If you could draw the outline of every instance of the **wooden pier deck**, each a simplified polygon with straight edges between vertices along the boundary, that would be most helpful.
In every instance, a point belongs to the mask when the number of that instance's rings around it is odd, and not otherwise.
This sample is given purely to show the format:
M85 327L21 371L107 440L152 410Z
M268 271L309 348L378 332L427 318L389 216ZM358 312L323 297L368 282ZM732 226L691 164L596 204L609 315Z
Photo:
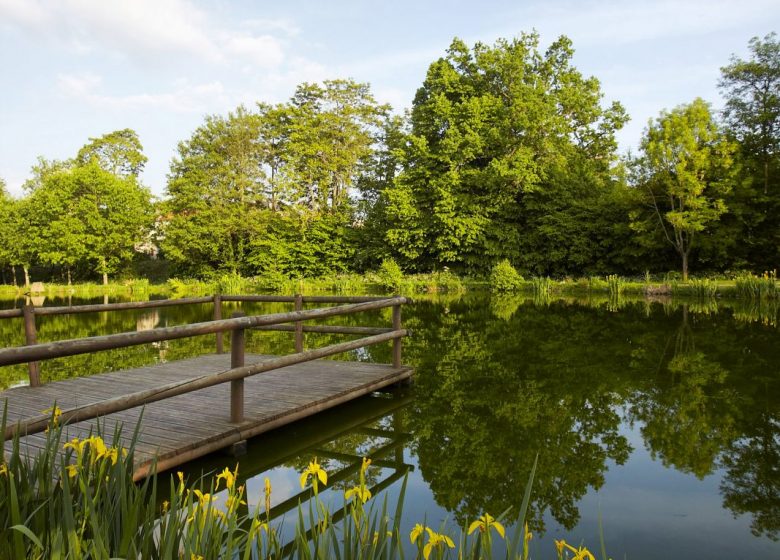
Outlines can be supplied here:
M272 370L246 379L244 389L244 421L235 424L230 421L230 385L221 384L93 419L65 426L65 439L86 437L90 432L95 433L99 422L105 439L110 439L118 425L122 426L123 440L126 447L143 411L135 455L136 465L135 478L144 478L155 456L159 471L172 467L278 427L407 379L412 375L412 368L369 363L317 360ZM63 409L83 406L114 396L153 388L161 384L185 380L230 369L230 354L204 356L168 363L49 383L40 387L20 387L0 392L0 402L8 401L8 425L23 419L36 416L55 402ZM22 436L20 443L25 454L34 454L44 445L45 433ZM274 357L246 353L247 366ZM6 452L13 443L6 442Z
M7 405L4 454L9 452L12 437L19 437L23 453L33 457L43 449L51 415L45 411L55 404L62 410L60 421L65 425L65 440L95 435L99 428L104 440L111 441L119 426L122 431L122 446L127 447L137 426L140 430L135 444L134 479L146 477L156 460L157 471L165 470L409 378L414 371L401 363L401 339L409 333L401 327L401 306L410 300L403 297L217 295L212 297L52 308L25 308L0 311L0 317L23 317L27 346L0 349L0 366L28 363L30 385L0 392L0 406ZM52 342L37 343L35 315L87 313L214 302L214 321ZM38 362L42 360L209 334L216 334L216 354L149 366L42 384ZM245 332L251 329L294 332L295 352L282 357L246 353ZM392 307L392 327L365 327L319 324L305 326L303 322ZM222 302L287 302L295 304L294 312L247 316L239 310L229 319L222 319ZM392 365L328 360L324 358L387 342L392 343ZM351 335L362 337L314 349L305 349L305 332ZM304 310L304 303L347 305ZM230 334L230 354L224 353L223 334Z

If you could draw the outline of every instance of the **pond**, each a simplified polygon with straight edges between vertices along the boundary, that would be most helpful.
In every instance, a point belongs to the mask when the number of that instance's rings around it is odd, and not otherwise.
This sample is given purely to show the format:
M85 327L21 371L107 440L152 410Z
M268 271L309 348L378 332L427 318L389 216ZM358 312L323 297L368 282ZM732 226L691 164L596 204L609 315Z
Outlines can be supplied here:
M709 302L582 300L546 300L472 294L420 300L404 309L404 326L413 332L404 343L404 362L417 368L414 385L362 399L248 442L248 454L240 459L240 473L247 481L251 507L261 501L264 477L271 479L276 514L298 505L298 474L315 455L331 474L332 489L322 495L338 510L344 486L355 482L359 457L370 453L376 458L368 474L376 496L393 506L405 476L407 484L403 531L424 520L433 527L448 523L453 533L485 511L495 515L518 505L536 456L538 464L530 509L533 557L555 557L553 539L563 539L599 550L599 521L610 557L647 558L780 557L780 338L777 307ZM172 325L211 319L211 305L138 311L38 318L39 340L53 340ZM42 376L50 380L214 352L214 335L43 363ZM294 351L290 333L251 332L246 347L252 352L285 353ZM330 321L334 324L389 326L391 313L385 310ZM235 465L234 457L214 454L187 467L191 475ZM2 346L23 344L21 320L0 320ZM347 359L390 362L389 344L352 353ZM0 368L0 386L5 388L25 380L25 367ZM244 305L248 314L289 310L286 304ZM309 348L345 339L336 335L306 335Z

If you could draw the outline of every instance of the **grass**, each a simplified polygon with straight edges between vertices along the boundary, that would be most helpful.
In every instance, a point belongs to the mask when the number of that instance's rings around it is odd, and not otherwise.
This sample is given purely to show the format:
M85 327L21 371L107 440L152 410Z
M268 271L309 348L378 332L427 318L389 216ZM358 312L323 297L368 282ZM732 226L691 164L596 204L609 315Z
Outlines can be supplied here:
M57 425L57 411L55 407L43 450L33 458L22 456L16 439L9 457L0 463L0 558L17 559L71 558L76 559L140 558L165 560L230 558L243 560L288 558L356 560L405 558L404 546L410 542L416 558L485 558L528 559L531 535L525 523L536 469L535 462L516 512L505 511L495 518L485 513L454 536L419 522L408 536L399 529L406 497L406 478L394 507L371 496L365 480L371 459L363 459L357 483L343 493L344 509L332 514L319 497L320 490L327 485L327 474L314 458L301 475L301 486L311 488L312 499L296 508L292 538L286 542L281 523L271 517L271 484L266 478L262 501L253 506L247 504L246 486L239 483L239 467L188 481L181 472L167 482L154 474L138 485L132 481L134 445L127 449L119 448L119 433L107 444L99 434L63 443L63 427ZM557 558L594 558L587 550L556 541ZM509 534L503 524L510 522L515 529ZM67 455L57 455L64 446Z

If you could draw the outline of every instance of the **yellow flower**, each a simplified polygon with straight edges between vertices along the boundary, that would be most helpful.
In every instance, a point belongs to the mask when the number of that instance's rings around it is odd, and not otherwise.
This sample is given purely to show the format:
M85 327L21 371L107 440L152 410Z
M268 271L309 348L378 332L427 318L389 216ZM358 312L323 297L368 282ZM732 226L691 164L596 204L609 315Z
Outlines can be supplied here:
M204 560L204 557L193 553L191 555L191 560Z
M162 502L162 512L165 513L168 511L170 504L167 500Z
M184 490L184 473L181 471L177 471L177 476L179 480L178 494L183 494Z
M70 442L63 445L63 449L67 450L71 449L75 452L77 456L81 456L84 452L84 448L89 444L89 439L80 440L77 438L73 438Z
M194 493L198 500L201 507L207 506L212 502L216 500L216 497L208 493L202 493L199 489L195 489L193 493Z
M270 479L266 476L264 481L265 499L265 505L266 517L270 516L271 502L271 495L272 489Z
M66 467L69 478L73 478L78 474L79 470L79 469L78 465L71 464Z
M54 406L49 408L42 411L42 414L46 414L51 416L51 426L57 427L59 423L59 419L62 414L62 410L58 406L54 405ZM45 431L48 432L49 428L47 427Z
M489 534L491 527L494 528L501 538L505 538L505 531L503 525L497 521L489 514L486 513L468 527L468 535L472 534L477 529L484 533Z
M410 533L410 540L412 544L415 544L418 539L425 529L422 525L418 523L414 527Z
M445 545L451 548L455 547L454 543L450 537L446 535L434 532L431 528L426 527L426 532L428 533L429 539L424 548L423 553L425 560L428 560L433 548L438 546Z
M418 523L415 525L410 534L410 539L412 544L416 543L425 531L428 535L428 540L423 549L423 554L425 559L428 559L434 547L445 545L451 548L455 547L454 543L450 537L444 534L436 533L433 530ZM392 533L388 533L388 536L392 536Z
M364 475L367 470L370 465L371 465L372 461L370 458L364 457L362 460L361 471Z
M231 496L233 495L227 497L226 501L226 505L229 511L236 508L240 505L247 505L246 501L240 499L240 496Z
M9 471L5 463L1 463L3 464L0 464L0 475L4 475L7 476Z
M367 502L371 497L371 492L367 488L361 487L353 487L345 492L345 499L350 500L355 495L363 504Z
M231 472L229 468L225 467L225 468L216 478L216 488L219 488L219 480L224 480L226 488L231 489L234 487L236 479L237 474L238 466L236 466L235 472Z
M594 556L587 548L583 547L576 548L570 545L563 540L559 541L555 541L555 542L559 557L563 555L564 548L569 550L574 553L572 560L595 560Z
M300 477L301 488L305 488L308 478L311 476L313 480L313 484L316 491L316 484L317 478L323 485L327 485L327 474L317 462L316 457L303 472Z

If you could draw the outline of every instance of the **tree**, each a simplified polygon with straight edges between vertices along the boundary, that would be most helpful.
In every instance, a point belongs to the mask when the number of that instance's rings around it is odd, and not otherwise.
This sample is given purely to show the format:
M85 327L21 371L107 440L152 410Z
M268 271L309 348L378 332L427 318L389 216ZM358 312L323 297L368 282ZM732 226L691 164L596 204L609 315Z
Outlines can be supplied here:
M750 60L744 60L732 55L730 64L721 68L722 76L719 83L720 90L726 98L724 117L728 126L742 146L746 153L758 162L762 173L764 194L768 192L771 177L778 172L778 163L780 159L780 43L775 32L765 36L763 40L754 36L749 43L751 54Z
M432 64L413 102L410 131L400 154L401 168L391 188L384 189L388 225L385 238L406 266L424 270L444 265L467 271L487 272L494 263L506 257L521 268L548 271L581 268L581 255L566 250L572 239L555 240L554 253L539 243L547 241L545 216L560 222L554 227L557 232L580 231L576 245L594 246L584 241L594 232L580 226L587 213L576 211L567 215L572 201L599 198L612 184L612 169L616 159L615 133L627 119L619 103L603 108L598 80L584 77L572 66L573 49L570 41L562 36L543 53L539 51L539 35L532 33L510 41L501 39L493 46L478 43L471 50L459 38L453 41L445 56Z
M90 138L88 143L79 150L75 160L77 165L85 165L94 160L104 170L116 176L123 178L133 177L138 179L148 158L143 154L143 148L136 132L131 129L122 129L104 135L98 138Z
M357 83L351 80L325 80L322 85L306 83L299 85L291 101L292 116L288 149L288 163L298 189L298 197L312 209L333 210L348 202L349 189L355 184L361 167L371 158L374 145L381 130L381 125L389 107L378 104L372 95L368 84Z
M712 227L727 210L723 197L732 189L736 169L732 158L735 147L724 135L713 120L707 103L698 97L693 102L662 113L654 122L650 122L641 143L641 155L635 162L635 184L644 191L644 203L649 208L666 241L674 248L681 260L683 280L688 280L689 258L697 235ZM635 228L640 235L649 233L642 223L646 217L634 216Z
M162 249L167 258L179 266L180 270L190 273L202 274L215 270L245 272L249 241L257 226L256 213L261 209L270 206L267 194L267 176L263 166L263 148L259 143L261 118L240 106L236 111L225 117L211 116L195 131L190 139L179 144L177 157L172 161L167 188L167 200L164 206Z

